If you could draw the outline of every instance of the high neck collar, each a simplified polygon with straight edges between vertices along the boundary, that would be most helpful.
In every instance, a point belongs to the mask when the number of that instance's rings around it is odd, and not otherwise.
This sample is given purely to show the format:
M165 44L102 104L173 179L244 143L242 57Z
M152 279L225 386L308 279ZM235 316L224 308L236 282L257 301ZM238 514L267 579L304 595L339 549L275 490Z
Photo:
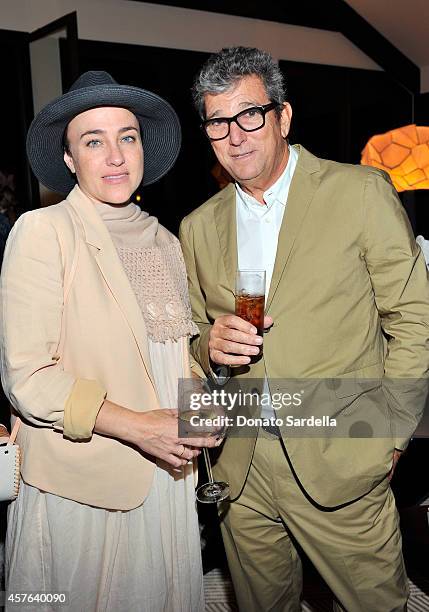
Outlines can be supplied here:
M114 205L106 203L98 203L94 204L101 217L105 222L110 221L121 220L125 222L133 222L140 217L140 214L147 218L148 214L141 210L137 205L132 202L124 205Z
M158 220L140 209L138 205L131 203L121 206L104 203L98 203L94 205L98 213L104 222L116 247L142 247L151 246L154 244L158 228Z

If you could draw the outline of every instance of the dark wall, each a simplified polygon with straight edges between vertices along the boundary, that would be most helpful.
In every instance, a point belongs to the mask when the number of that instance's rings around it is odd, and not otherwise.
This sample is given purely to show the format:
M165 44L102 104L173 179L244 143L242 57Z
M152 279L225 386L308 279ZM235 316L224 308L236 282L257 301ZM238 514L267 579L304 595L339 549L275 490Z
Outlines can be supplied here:
M429 240L429 190L417 190L412 192L408 192L402 196L407 208L410 212L410 216L414 221L415 233L424 235ZM429 93L416 96L415 107L415 119L414 123L418 125L429 125ZM406 204L408 200L411 204Z
M429 92L427 92L418 96L416 100L416 107L415 112L416 118L416 122L421 125L429 125Z
M0 55L3 59L2 64L2 80L3 86L0 98L0 124L2 137L0 151L0 171L7 174L11 174L15 176L16 195L21 211L31 207L28 202L30 189L30 175L26 159L25 148L26 133L33 113L28 44L28 38L26 34L19 32L0 30Z
M287 81L289 96L294 111L290 142L300 142L318 156L346 162L359 163L361 150L370 136L414 121L421 125L429 125L429 94L416 96L414 119L412 109L412 96L400 85L383 72L345 68L295 62L280 62ZM199 128L199 119L192 106L190 90L194 75L209 54L198 52L119 44L79 41L79 68L82 72L89 69L106 69L119 81L147 88L158 93L170 101L178 113L183 127L183 147L176 166L162 181L144 190L144 206L175 232L184 215L204 201L218 189L210 173L215 160L208 143ZM0 53L9 60L3 63L4 83L8 85L0 99L2 142L0 150L0 169L17 176L17 194L21 211L35 206L29 199L30 176L25 156L25 138L32 112L31 87L27 39L27 34L0 30ZM416 232L429 236L429 192L423 190L402 195Z
M291 138L292 142L300 142L320 157L348 163L359 163L362 149L371 136L411 122L413 100L410 93L383 72L294 62L279 62L288 82L288 93L294 112L292 124Z
M289 96L294 109L291 136L292 142L300 142L320 157L351 163L359 163L362 150L370 137L407 124L429 125L429 93L414 97L407 90L383 72L326 66L291 62L279 62L289 82ZM400 193L400 197L405 207L416 235L421 234L429 238L429 190L418 190Z
M3 251L8 232L15 215L29 208L30 175L25 154L25 140L30 118L32 113L32 103L30 91L29 60L27 37L24 33L0 30L0 55L3 59L2 64L2 78L3 86L0 98L0 126L1 132L0 163L0 172L4 175L14 177L14 181L7 184L0 183L0 204L2 208L9 204L6 214L0 213L0 267L3 257ZM9 425L9 407L0 386L0 422ZM0 542L2 528L0 515Z
M79 67L82 72L89 70L106 70L120 83L133 85L148 89L160 95L170 102L178 114L181 122L183 142L181 152L174 168L157 184L145 188L143 195L143 208L158 217L163 224L176 233L180 222L185 215L204 201L217 190L216 184L210 173L210 168L214 161L205 137L199 128L199 118L193 108L190 91L194 75L208 55L202 53L129 45L79 41Z
M360 153L370 136L413 122L413 96L384 72L283 61L279 63L285 74L289 98L294 110L290 142L299 142L318 156L344 162L359 163ZM108 70L118 82L135 85L154 91L168 100L178 113L183 129L183 144L180 156L173 170L157 184L146 188L143 195L143 207L160 218L161 222L176 233L182 217L203 202L218 189L210 171L215 161L209 145L199 127L199 118L192 106L190 90L194 76L209 54L199 52L87 41L79 41L79 70ZM417 232L429 234L426 212L413 211L413 223Z

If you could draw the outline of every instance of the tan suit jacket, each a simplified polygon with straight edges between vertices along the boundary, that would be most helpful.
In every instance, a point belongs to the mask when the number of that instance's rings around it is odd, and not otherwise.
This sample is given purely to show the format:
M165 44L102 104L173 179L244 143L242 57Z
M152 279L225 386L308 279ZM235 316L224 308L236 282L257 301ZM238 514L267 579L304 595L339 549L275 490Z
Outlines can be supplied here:
M107 229L92 203L76 187L61 204L23 214L15 225L7 245L2 273L1 298L2 383L15 409L24 419L18 441L23 449L22 475L26 482L43 490L90 505L124 510L136 507L144 501L152 481L154 464L139 451L119 441L94 434L90 440L76 442L63 437L62 430L65 404L77 379L97 381L107 392L108 399L135 411L158 409L159 404L151 371L146 330L142 314Z
M370 419L378 410L390 424L391 434L371 439L334 436L314 439L291 436L282 428L282 434L289 457L298 478L308 494L319 504L333 507L363 495L384 478L391 467L393 449L405 447L421 416L427 391L429 360L429 286L425 264L397 195L384 173L373 168L341 164L317 158L298 145L299 155L278 240L277 255L265 312L274 318L274 328L264 337L264 358L239 375L255 378L269 377L271 391L276 390L276 379L348 379L331 381L329 415L352 415L357 421ZM235 189L232 184L183 219L180 235L186 263L194 318L201 330L190 349L205 371L209 373L208 342L210 328L214 320L221 315L234 312L234 288L237 259ZM216 476L230 482L234 500L242 489L250 466L255 437L227 438L215 469Z

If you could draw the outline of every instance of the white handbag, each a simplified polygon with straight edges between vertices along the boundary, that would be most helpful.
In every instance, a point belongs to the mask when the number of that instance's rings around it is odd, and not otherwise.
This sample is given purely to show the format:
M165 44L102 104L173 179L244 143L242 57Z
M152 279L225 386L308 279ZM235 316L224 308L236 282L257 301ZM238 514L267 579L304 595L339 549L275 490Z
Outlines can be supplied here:
M20 477L20 448L15 442L18 431L21 421L17 417L8 442L0 446L0 501L10 501L16 499L19 491Z

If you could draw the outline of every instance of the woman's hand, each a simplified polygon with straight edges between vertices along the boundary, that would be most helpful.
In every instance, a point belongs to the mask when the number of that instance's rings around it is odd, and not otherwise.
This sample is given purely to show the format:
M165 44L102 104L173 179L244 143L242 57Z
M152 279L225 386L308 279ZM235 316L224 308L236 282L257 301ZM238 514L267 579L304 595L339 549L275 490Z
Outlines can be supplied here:
M117 438L130 443L147 453L165 461L174 467L180 467L201 453L198 447L212 447L217 446L222 442L212 437L188 438L178 438L178 411L171 409L161 409L141 413L130 410L109 401L105 400L99 412L96 422L94 431L101 434Z
M0 424L0 444L2 444L8 441L10 436L10 435L6 427L5 426Z
M146 452L165 461L175 467L179 467L186 464L190 460L199 455L201 451L196 447L214 447L218 443L215 439L207 437L195 438L178 438L178 414L177 410L167 409L149 411L144 413L137 413L136 425L134 430L133 443Z

